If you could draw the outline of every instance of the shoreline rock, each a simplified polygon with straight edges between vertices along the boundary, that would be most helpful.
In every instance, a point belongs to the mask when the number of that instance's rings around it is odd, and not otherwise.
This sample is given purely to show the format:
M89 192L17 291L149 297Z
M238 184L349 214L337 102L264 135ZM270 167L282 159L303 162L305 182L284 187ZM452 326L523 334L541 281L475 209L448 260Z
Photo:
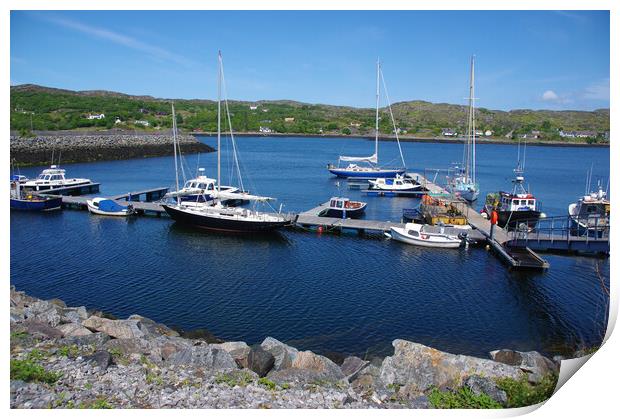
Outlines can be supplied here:
M508 404L508 396L496 383L497 379L527 380L535 382L550 374L557 374L559 365L536 352L519 352L504 349L490 353L493 360L450 354L416 343L398 339L393 342L394 354L378 362L348 356L340 366L324 356L292 347L272 337L266 337L261 344L250 346L243 342L208 343L204 338L186 338L164 325L139 315L133 315L126 319L107 319L82 307L68 307L60 300L40 300L10 288L11 369L10 402L11 408L66 408L81 407L104 408L432 408L431 393L437 389L467 388L473 394L487 396L503 407Z
M85 134L53 134L41 135L31 138L10 135L10 155L13 162L17 166L50 165L53 154L55 160L60 159L60 164L69 163L114 160L173 155L172 137L169 133L165 134L93 133ZM212 147L199 141L193 136L180 134L178 138L180 148L183 153L206 153L215 151Z

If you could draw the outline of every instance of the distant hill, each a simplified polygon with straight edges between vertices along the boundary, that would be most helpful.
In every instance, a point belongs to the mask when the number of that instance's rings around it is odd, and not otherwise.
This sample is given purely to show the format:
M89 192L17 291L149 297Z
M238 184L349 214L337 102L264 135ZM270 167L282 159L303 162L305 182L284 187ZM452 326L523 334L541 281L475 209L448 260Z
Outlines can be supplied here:
M189 131L202 131L211 132L216 130L216 101L196 99L189 100L156 98L151 96L136 96L102 90L76 91L26 84L11 87L11 129L19 131L40 130L66 130L93 127L110 128L114 127L151 130L169 128L171 124L170 102L174 101L180 128ZM258 132L263 126L263 131L297 134L373 134L375 121L374 109L304 103L288 100L262 100L257 102L239 101L229 101L235 132ZM536 135L540 138L551 141L561 139L558 131L591 131L599 135L591 141L602 140L604 133L609 131L610 119L609 109L586 111L517 110L503 111L478 108L477 113L477 127L483 131L493 131L493 137L519 138L525 135ZM464 132L467 118L467 106L414 100L392 104L392 108L398 127L410 136L429 137L440 136L443 128L449 128L460 133ZM383 108L381 112L380 130L384 135L394 133L387 109ZM105 114L103 118L97 119L87 116Z

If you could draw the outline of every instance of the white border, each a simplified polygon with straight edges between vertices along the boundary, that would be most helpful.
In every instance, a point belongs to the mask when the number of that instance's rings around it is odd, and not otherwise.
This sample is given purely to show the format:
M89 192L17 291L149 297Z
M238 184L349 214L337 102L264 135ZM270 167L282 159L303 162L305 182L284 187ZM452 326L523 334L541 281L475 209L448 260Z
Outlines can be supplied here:
M10 10L87 10L129 10L144 9L167 10L233 10L237 9L254 10L274 9L295 10L473 10L611 10L611 73L611 103L618 98L618 85L616 77L620 72L617 56L619 33L618 2L609 0L579 0L557 1L548 0L494 1L471 0L417 1L400 1L388 0L364 4L352 1L316 0L293 1L269 0L256 1L228 0L224 2L200 2L193 0L160 1L118 0L96 0L85 2L66 0L51 1L39 0L6 0L1 3L0 29L2 52L1 71L3 81L1 132L9 133L10 51ZM207 411L181 410L171 411L116 410L112 412L98 411L34 411L14 410L9 413L16 417L35 417L51 415L69 417L89 415L100 416L112 414L123 416L157 416L161 417L207 415L211 417L261 417L265 415L288 418L292 414L304 416L317 415L328 417L368 417L372 416L407 417L501 417L518 415L534 410L529 416L538 418L555 417L569 418L576 417L607 417L617 406L616 382L618 375L618 338L611 334L617 317L618 303L615 280L611 283L610 320L606 343L573 378L566 383L548 402L538 409L531 408L495 411L418 411L402 410L376 411L362 410L350 411L342 410L310 411L304 410L293 412L285 410L275 411L237 410ZM0 277L5 283L5 304L2 304L3 336L9 337L9 310L7 302L9 279L9 234L0 243L5 263L1 265ZM1 366L3 381L3 405L9 411L8 341L5 341L5 358ZM9 174L9 144L6 136L3 144L2 173ZM617 171L611 172L612 206L617 207ZM618 126L618 111L611 105L611 130L613 138ZM610 147L610 161L615 163L619 161L618 145ZM10 226L8 206L4 205L0 209L5 225ZM612 250L611 272L617 272L617 258ZM617 230L612 230L612 246L619 241ZM6 196L9 188L4 182L1 192ZM568 366L562 365L563 374Z

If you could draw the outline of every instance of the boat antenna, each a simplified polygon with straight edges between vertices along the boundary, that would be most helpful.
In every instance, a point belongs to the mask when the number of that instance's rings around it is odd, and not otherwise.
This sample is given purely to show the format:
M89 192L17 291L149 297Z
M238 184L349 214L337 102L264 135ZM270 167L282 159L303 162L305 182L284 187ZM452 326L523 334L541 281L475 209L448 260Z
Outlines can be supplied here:
M388 92L383 73L379 67L379 70L384 89L386 97L388 107L391 118L392 123L394 130L395 136L397 143L403 168L407 167L406 166L403 155L398 135L398 131L396 125L395 119L392 110Z
M380 61L378 56L377 60L376 91L376 107L375 130L375 158L378 163L378 148L379 126L379 115L380 93L380 85L379 81L380 71Z
M175 111L174 104L173 101L171 105L172 109L172 124L173 144L174 152L175 174L176 183L177 199L177 204L180 204L180 200L178 192L179 192L179 179L178 172L177 155L176 122L176 116Z
M218 51L218 95L217 118L217 146L218 150L217 159L217 178L218 182L217 189L219 193L221 190L220 186L221 182L221 89L222 67L222 58L221 51Z

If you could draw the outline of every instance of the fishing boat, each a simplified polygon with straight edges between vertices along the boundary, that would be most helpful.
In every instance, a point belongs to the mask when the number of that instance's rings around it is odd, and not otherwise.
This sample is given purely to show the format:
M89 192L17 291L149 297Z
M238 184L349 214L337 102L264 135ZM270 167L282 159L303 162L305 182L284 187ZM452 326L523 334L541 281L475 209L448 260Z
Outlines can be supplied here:
M132 204L124 206L120 204L114 200L100 197L96 197L86 201L89 212L94 214L112 216L127 216L135 214L135 210Z
M43 191L92 183L90 179L80 178L66 178L65 173L65 169L61 169L56 165L51 165L49 169L45 169L38 175L36 179L30 180L23 183L23 188L27 190L38 191Z
M408 223L403 227L391 227L389 233L385 233L386 237L409 244L426 247L445 248L459 248L465 239L465 233L461 237L443 233L443 228L436 232L426 231L427 226L415 223Z
M242 233L255 233L270 232L290 224L293 220L279 211L272 213L258 211L255 207L259 203L267 203L275 199L269 197L254 195L245 192L233 192L221 190L221 124L222 86L224 77L221 51L218 55L218 101L217 124L218 128L217 141L217 187L209 194L214 199L202 205L186 205L177 194L176 203L162 205L165 210L175 221L203 229L218 231ZM227 98L225 93L224 102L234 160L240 183L242 180L231 121ZM253 203L253 208L231 207L224 202L229 199L242 199ZM176 191L180 190L178 177L176 147L175 148ZM173 106L173 140L176 145L176 119ZM242 183L239 189L244 191Z
M512 182L514 187L511 192L500 191L496 193L492 193L487 195L484 207L481 214L485 217L490 218L493 211L497 211L498 219L497 224L501 227L505 227L512 229L524 227L531 230L536 227L539 219L546 216L541 211L537 198L526 189L524 185L524 167L519 160L516 168L514 169L515 177Z
M62 197L56 196L40 196L30 191L24 191L21 187L20 179L16 177L11 181L10 190L10 207L12 210L31 211L48 211L58 209L60 209L62 205Z
M464 146L462 166L458 166L455 175L450 182L451 191L456 196L471 202L475 201L478 197L479 193L479 186L476 180L476 131L474 85L474 56L472 56L471 61L470 77L469 100L468 128L467 141Z
M369 189L374 190L390 191L394 192L409 191L413 191L418 190L422 188L422 186L411 179L405 177L401 175L397 175L393 178L379 178L372 180L367 180L370 184Z
M607 198L607 193L603 189L600 181L596 192L588 193L582 197L575 203L571 203L568 208L568 212L571 220L571 229L573 234L600 237L609 232L610 206L610 202ZM590 189L588 184L587 190Z
M339 156L338 165L328 164L327 168L332 174L342 178L358 177L375 179L378 178L393 178L397 175L401 175L406 172L404 159L398 136L398 132L393 115L380 63L381 62L377 61L376 92L375 139L375 148L373 156L364 157ZM382 80L394 131L400 154L402 164L402 168L383 168L378 165L379 121L380 85L380 80ZM349 163L346 167L341 167L342 162Z
M353 201L348 198L340 197L332 197L329 202L328 207L318 215L323 217L346 218L358 218L363 215L367 204L365 202Z

